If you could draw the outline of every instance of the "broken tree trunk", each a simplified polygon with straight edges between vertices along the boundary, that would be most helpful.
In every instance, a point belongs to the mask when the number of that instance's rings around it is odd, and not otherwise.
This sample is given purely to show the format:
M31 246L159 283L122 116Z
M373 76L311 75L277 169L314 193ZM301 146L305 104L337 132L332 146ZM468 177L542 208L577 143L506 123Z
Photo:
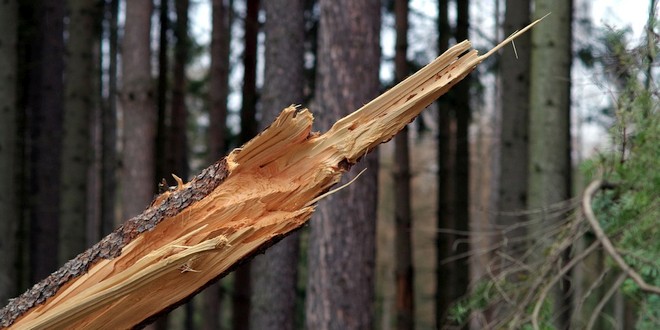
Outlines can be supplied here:
M311 132L313 117L308 110L289 107L262 133L221 160L207 168L189 182L159 196L142 214L131 219L90 249L84 252L0 310L0 326L15 328L88 328L122 329L144 324L157 315L173 308L240 264L306 223L314 211L315 205L352 165L378 145L389 140L428 105L468 74L483 60L516 36L514 35L483 56L478 56L468 40L457 44L423 69L355 112L340 120L324 135Z

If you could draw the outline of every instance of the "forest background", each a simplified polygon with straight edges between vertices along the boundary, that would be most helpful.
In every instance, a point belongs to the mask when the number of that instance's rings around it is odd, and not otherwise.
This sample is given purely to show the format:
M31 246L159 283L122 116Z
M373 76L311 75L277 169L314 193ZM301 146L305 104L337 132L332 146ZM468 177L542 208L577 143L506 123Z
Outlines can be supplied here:
M553 12L539 27L487 62L362 165L354 167L348 179L367 167L364 177L320 204L319 212L307 226L151 326L160 329L416 328L530 326L617 328L654 328L660 325L660 252L658 226L660 188L658 147L657 30L655 1L441 0L436 1L212 0L9 1L0 3L0 187L0 306L29 287L149 205L157 192L173 184L172 172L185 180L257 134L291 103L311 108L320 132L418 69L457 41L470 38L477 49L486 50L534 19ZM590 222L584 200L592 197L597 226ZM607 181L589 194L582 193L594 178ZM613 253L598 232L603 231L614 244Z

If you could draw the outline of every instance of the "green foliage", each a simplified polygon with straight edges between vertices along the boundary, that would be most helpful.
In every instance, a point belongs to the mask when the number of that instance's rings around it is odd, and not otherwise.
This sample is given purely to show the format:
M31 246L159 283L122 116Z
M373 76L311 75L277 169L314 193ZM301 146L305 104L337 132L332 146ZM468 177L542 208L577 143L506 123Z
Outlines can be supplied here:
M626 262L642 276L650 285L660 285L660 194L660 103L658 90L645 87L641 80L651 79L645 69L649 66L645 61L649 58L643 48L628 50L624 32L613 31L604 38L608 51L607 62L613 70L611 75L617 88L618 99L615 107L616 121L611 130L613 149L608 154L602 154L584 165L585 173L588 177L601 177L612 185L612 189L599 194L593 203L594 211L602 226L619 251L623 254ZM641 329L657 328L660 310L660 297L643 293L633 281L627 280L622 287L625 294L641 301L637 326Z

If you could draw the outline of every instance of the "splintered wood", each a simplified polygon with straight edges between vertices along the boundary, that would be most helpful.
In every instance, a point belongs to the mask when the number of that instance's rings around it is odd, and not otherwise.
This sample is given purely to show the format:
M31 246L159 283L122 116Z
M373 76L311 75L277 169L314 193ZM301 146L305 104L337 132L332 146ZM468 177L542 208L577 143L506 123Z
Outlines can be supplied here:
M456 45L418 72L360 109L339 121L325 134L312 133L313 115L306 109L286 108L272 124L258 136L204 171L190 182L160 196L143 214L130 220L112 234L0 310L1 326L25 329L52 328L118 329L130 328L176 306L254 254L259 252L306 223L314 211L316 198L328 191L353 164L378 145L389 140L431 103L473 70L475 66L501 46L480 57L467 40ZM518 35L512 35L504 44Z

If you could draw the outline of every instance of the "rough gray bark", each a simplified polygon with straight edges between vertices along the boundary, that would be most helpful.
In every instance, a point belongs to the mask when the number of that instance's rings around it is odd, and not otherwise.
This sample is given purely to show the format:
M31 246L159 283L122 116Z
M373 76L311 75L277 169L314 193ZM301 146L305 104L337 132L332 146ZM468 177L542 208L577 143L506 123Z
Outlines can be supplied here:
M266 15L265 29L265 74L263 91L261 96L262 120L262 129L275 118L281 109L293 104L301 104L303 100L304 68L303 55L304 29L302 0L271 0L263 2ZM250 329L294 329L296 317L296 294L299 247L299 235L295 233L280 242L252 261L251 274L253 291L251 296Z
M496 218L496 225L511 226L525 219L519 216L513 216L501 213L526 210L527 204L527 188L529 110L530 59L531 41L530 35L524 34L516 40L517 59L512 47L505 47L502 51L500 70L502 78L501 102L500 163L498 211L500 212ZM504 35L509 35L530 23L530 0L507 0L504 24ZM511 257L515 258L523 253L521 245L516 244L514 239L508 246L507 252ZM507 232L504 238L509 240L526 235L522 226L517 229Z
M414 270L412 260L412 224L411 195L411 180L408 130L406 126L395 138L394 184L395 190L395 220L396 224L395 241L395 261L396 309L397 329L414 329ZM396 32L395 67L395 75L397 83L406 78L409 72L406 56L408 43L407 33L408 29L408 0L396 0L394 4Z
M306 326L310 329L372 329L373 323L376 201L378 164L377 155L368 156L364 165L357 166L345 176L350 180L363 168L369 168L359 179L360 185L352 185L320 202L318 214L311 224L308 266L309 270L306 313ZM316 97L315 104L322 111L317 115L321 130L325 130L339 117L364 104L377 93L379 85L378 73L380 53L379 42L380 20L380 2L375 0L359 1L342 0L338 1L320 0L320 28L317 61Z
M4 305L8 299L16 295L18 287L18 280L16 272L17 252L17 231L21 217L18 198L18 155L18 139L17 118L18 114L17 99L17 43L18 5L17 1L2 1L0 5L0 186L5 187L6 191L0 195L0 213L3 219L0 223L0 265L4 265L0 269L0 305Z
M570 124L570 73L572 57L571 47L572 1L536 0L534 16L539 17L552 12L544 21L544 28L533 29L531 39L531 54L530 115L529 183L528 208L533 209L543 208L571 197ZM568 328L570 320L570 282L563 280L561 292L556 292L554 312L559 315L556 326L563 329ZM543 232L537 232L535 237L543 237Z
M140 213L150 202L154 195L154 154L156 127L156 113L151 71L150 30L152 9L153 5L151 0L134 0L126 2L126 16L122 49L122 83L121 98L124 115L124 129L123 172L121 176L122 192L122 204L123 218L127 219Z
M58 263L62 264L83 251L86 247L87 176L82 173L87 173L91 162L90 121L92 112L95 107L94 97L97 93L94 77L96 59L94 49L98 31L96 22L97 16L97 5L94 1L78 0L68 0L69 17L66 65L64 131L62 151L62 174L61 178L62 192L60 230L60 246Z

